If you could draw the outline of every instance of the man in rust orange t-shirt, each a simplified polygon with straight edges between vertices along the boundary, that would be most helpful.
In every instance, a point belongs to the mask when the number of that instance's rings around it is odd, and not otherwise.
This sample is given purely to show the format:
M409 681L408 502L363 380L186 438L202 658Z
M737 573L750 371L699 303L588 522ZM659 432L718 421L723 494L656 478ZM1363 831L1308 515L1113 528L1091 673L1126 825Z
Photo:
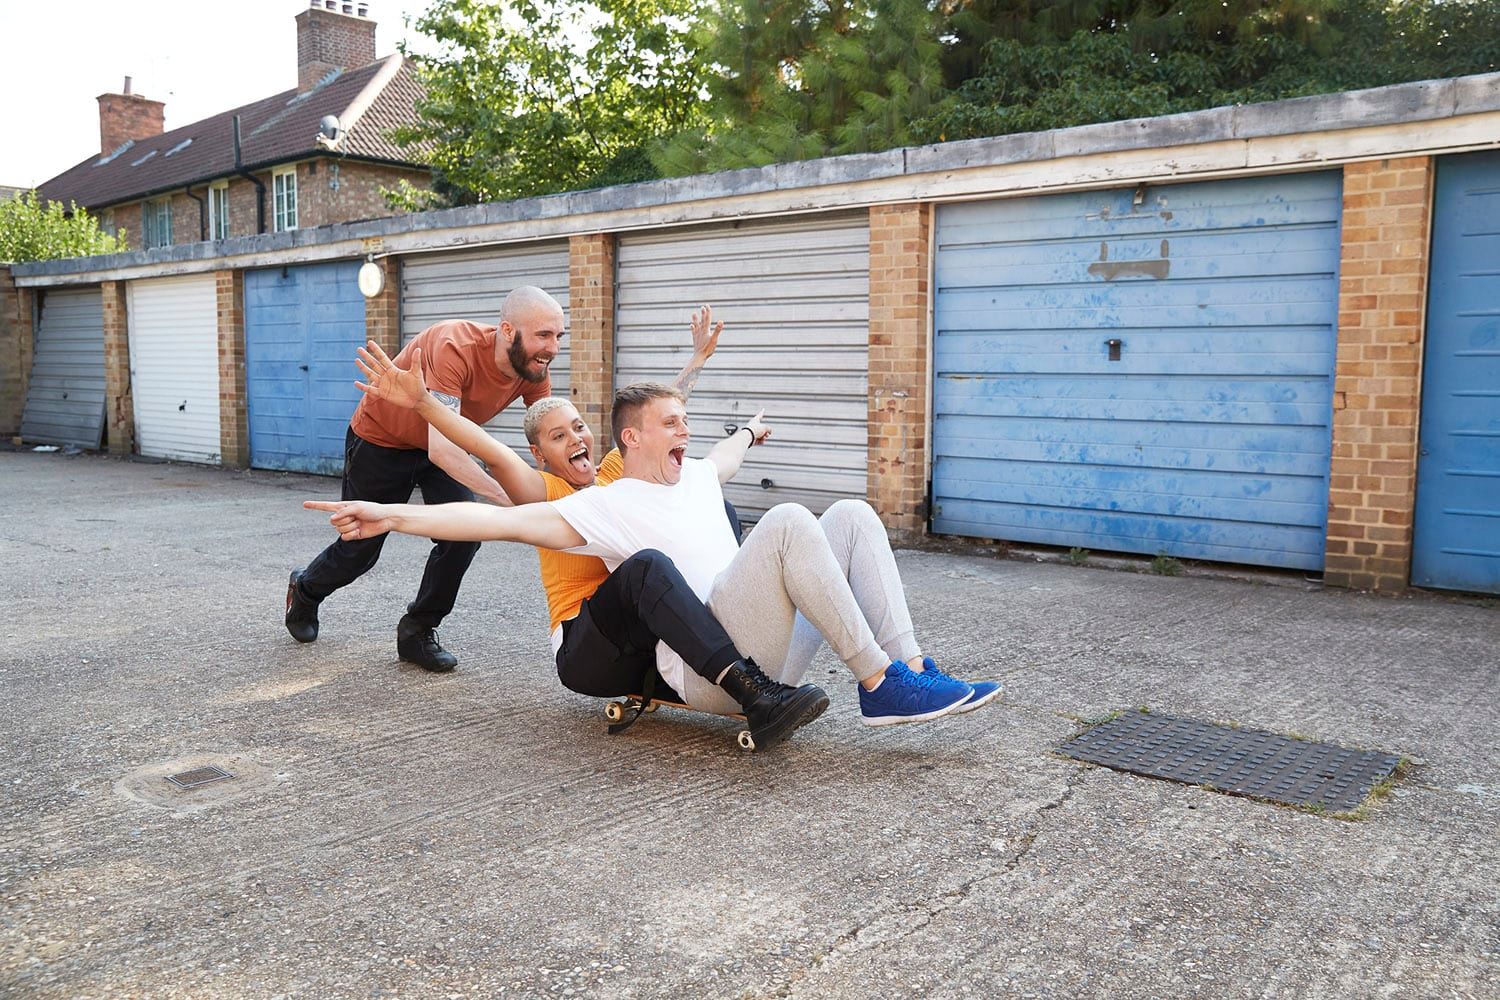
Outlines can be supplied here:
M428 389L444 406L482 425L519 397L527 404L552 394L548 369L564 335L564 315L557 301L542 289L525 285L512 291L502 305L498 327L466 320L440 321L421 332L396 356L398 365L420 347ZM347 432L342 498L404 504L419 486L426 504L475 500L476 494L501 504L510 504L501 486L467 455L413 411L366 394L358 404ZM452 671L458 659L439 644L435 627L452 610L463 576L479 547L478 543L439 541L434 544L416 597L397 626L397 647L400 658L434 672ZM294 571L288 584L285 624L295 640L306 643L317 639L319 602L375 566L385 537L366 539L334 542L301 571Z

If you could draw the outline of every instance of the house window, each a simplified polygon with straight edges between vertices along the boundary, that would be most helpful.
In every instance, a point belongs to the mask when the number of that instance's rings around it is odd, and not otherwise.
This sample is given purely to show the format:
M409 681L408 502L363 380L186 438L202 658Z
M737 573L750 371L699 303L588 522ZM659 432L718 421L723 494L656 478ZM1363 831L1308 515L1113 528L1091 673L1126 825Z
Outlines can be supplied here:
M170 245L172 241L170 203L170 198L142 202L142 239L144 248L150 248Z
M284 231L296 229L298 225L296 167L290 167L277 171L273 176L274 208L274 231Z
M229 237L229 210L227 181L209 186L208 195L209 235L211 240L221 240Z

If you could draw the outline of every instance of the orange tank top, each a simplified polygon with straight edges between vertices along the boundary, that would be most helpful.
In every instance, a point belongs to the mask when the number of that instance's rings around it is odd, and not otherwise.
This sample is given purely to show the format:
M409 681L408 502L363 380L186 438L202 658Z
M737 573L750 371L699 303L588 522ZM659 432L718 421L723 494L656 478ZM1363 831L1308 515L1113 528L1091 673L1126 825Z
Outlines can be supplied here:
M560 623L576 617L583 601L591 596L610 574L601 558L557 551L537 547L541 580L547 597L550 620L549 631L556 629ZM624 469L618 450L610 450L596 472L596 485L604 486L618 478ZM560 499L577 491L575 487L560 477L542 471L548 501Z

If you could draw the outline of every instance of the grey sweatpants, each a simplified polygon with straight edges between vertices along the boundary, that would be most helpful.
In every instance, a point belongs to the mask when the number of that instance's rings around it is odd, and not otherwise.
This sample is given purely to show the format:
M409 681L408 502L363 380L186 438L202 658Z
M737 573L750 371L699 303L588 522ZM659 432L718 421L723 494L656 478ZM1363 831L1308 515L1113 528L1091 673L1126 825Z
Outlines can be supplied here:
M800 684L825 638L858 681L881 674L893 659L908 660L919 654L908 607L886 531L871 507L861 500L840 500L817 519L803 506L788 503L772 508L752 530L730 565L715 578L707 604L743 655L753 658L768 676L787 684ZM696 674L686 675L684 697L695 707L725 715L740 708L722 689Z

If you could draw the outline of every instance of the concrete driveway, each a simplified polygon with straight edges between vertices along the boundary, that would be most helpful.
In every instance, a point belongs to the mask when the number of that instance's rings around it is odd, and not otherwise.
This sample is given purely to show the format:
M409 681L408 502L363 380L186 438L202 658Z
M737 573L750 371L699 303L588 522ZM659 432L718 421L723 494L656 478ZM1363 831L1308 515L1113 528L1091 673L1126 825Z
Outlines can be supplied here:
M441 638L463 660L457 673L438 677L395 662L394 623L416 586L427 543L396 537L375 572L324 604L322 639L297 647L279 622L286 575L332 538L324 520L298 508L302 497L335 495L335 480L9 451L1 454L0 623L0 995L23 997L966 997L1495 997L1500 989L1500 608L1433 595L1378 599L1284 578L1274 584L924 552L899 555L920 635L957 672L1006 680L1004 703L938 724L869 731L858 723L853 686L825 650L815 670L834 702L824 717L773 754L743 755L728 721L662 710L620 736L606 736L601 703L564 692L553 675L533 552L490 544L479 555ZM1415 764L1389 798L1353 822L1083 765L1050 754L1087 719L1138 706L1403 754ZM194 792L176 792L163 776L213 762L237 777Z

